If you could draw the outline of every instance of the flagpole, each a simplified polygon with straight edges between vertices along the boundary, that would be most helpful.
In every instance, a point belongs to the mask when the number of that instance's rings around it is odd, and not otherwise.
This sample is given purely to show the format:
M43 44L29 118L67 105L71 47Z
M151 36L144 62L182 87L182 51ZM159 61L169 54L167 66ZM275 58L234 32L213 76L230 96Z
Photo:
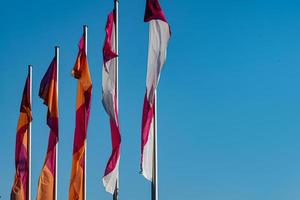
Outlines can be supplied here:
M59 92L58 88L59 90L58 84L59 86L59 58L60 48L59 46L55 46L55 51L56 65L57 69L55 70L57 71L56 78L57 95L57 99L58 97ZM55 200L57 200L57 195L58 179L58 142L57 140L55 151L55 155L56 159L55 164Z
M87 139L86 137L85 146L85 152L84 159L85 157L84 163L85 161L84 170L84 192L83 190L84 194L84 200L86 200L86 189L87 181L86 183L87 172L86 167L87 169ZM86 25L83 26L84 36L84 40L86 57L87 57L87 47L88 31L88 26Z
M31 200L31 121L29 122L28 133L28 160L29 164L28 177L28 199ZM28 65L28 70L30 82L29 90L30 92L29 96L29 100L31 108L32 110L32 65Z
M119 106L118 104L119 100L118 81L118 66L119 62L118 58L119 54L118 49L118 18L119 4L119 0L114 0L115 18L115 49L117 56L115 59L116 63L115 77L115 81L116 99L116 105L117 113L119 110ZM116 181L116 185L115 190L113 196L113 200L118 200L119 192L119 176Z
M153 147L154 151L153 156L153 169L152 174L153 172L153 178L151 186L152 196L151 200L158 200L158 148L157 127L157 91L155 88L154 99L154 124L153 122L154 130L154 135L153 133L154 138Z

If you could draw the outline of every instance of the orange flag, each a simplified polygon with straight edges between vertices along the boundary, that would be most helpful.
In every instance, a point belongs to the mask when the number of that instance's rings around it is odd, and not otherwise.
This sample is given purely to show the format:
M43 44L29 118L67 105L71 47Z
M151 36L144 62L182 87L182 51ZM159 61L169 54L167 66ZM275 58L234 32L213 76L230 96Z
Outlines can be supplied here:
M56 174L56 145L58 141L58 99L57 76L57 67L56 56L52 61L47 71L42 80L40 85L39 96L43 99L44 103L48 108L47 119L47 125L49 126L50 130L49 138L48 143L48 147L46 157L42 171L40 175L38 185L37 200L55 200L55 188L56 180L55 182Z
M19 119L17 127L16 141L15 152L15 170L16 170L15 174L14 181L11 193L11 200L29 200L29 156L28 152L29 148L29 125L32 120L31 106L30 101L30 74L28 74L23 92L22 102L21 102Z
M85 48L84 36L83 35L79 43L79 50L76 62L74 67L72 71L72 75L78 80L78 84L76 104L76 122L74 138L73 150L73 154L72 169L70 186L69 191L69 200L83 200L85 192L84 184L85 170L85 149L87 132L90 110L91 99L92 91L92 84L86 55Z

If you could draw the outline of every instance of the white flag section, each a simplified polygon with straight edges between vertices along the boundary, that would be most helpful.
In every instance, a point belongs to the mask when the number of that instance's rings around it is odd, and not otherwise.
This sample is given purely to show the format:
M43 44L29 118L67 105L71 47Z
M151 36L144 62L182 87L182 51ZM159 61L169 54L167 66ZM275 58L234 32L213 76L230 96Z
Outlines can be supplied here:
M165 21L159 20L151 20L149 23L149 43L148 56L147 75L147 79L146 83L147 89L147 97L149 102L152 103L154 95L155 90L159 81L160 73L163 67L166 60L167 48L168 43L170 36L170 31L169 26Z
M116 102L115 101L115 94L116 90L115 85L116 62L116 58L112 58L110 59L104 63L102 70L102 86L103 98L102 100L105 110L111 119L116 119L114 106ZM113 30L114 28L114 24L112 24L112 28L111 35L110 45L112 52L115 52L115 34Z
M147 90L145 95L144 102L142 122L142 140L141 149L142 153L141 158L141 172L146 179L153 182L153 174L154 152L154 133L155 99L154 95L159 81L160 74L166 60L168 42L171 36L170 32L170 28L167 22L163 12L159 4L158 0L147 0L146 6L145 17L144 21L149 23L149 37L148 58L147 71L146 88Z
M109 14L108 18L105 31L106 31L106 36L103 48L103 58L104 62L102 70L102 89L103 97L102 102L105 109L110 118L110 122L112 145L112 152L107 164L104 175L102 179L105 190L110 193L113 194L116 188L117 181L119 176L119 169L120 149L121 137L120 135L117 102L116 85L116 59L117 55L115 51L115 13L114 11Z

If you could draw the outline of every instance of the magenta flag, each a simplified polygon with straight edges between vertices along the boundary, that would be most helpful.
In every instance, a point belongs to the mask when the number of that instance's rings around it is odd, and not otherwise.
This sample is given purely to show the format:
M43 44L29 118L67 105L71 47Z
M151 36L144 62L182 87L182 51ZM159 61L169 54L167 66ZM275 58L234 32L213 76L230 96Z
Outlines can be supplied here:
M154 95L159 81L160 74L166 60L167 45L171 35L170 28L158 0L147 0L146 5L144 20L145 22L149 22L149 35L148 58L147 70L146 85L146 92L144 100L143 113L142 119L141 148L141 163L140 165L142 174L147 180L152 181L153 164L154 146L154 128L153 124L155 111L154 104L155 106L155 99Z
M115 32L115 24L116 20L115 11L112 11L108 16L105 30L106 32L106 37L104 42L103 51L103 63L104 61L102 72L102 92L103 96L102 101L104 107L109 117L110 123L111 134L112 146L112 151L106 167L102 181L105 188L107 192L113 194L115 190L119 174L120 147L121 141L118 113L117 100L117 96L115 84L116 82L116 58L117 56L115 46L116 39Z

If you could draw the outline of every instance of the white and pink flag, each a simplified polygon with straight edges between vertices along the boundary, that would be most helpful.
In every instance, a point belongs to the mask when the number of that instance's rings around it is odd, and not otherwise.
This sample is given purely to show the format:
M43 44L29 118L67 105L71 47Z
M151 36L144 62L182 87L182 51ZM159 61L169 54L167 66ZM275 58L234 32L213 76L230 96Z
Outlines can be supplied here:
M115 11L112 11L108 16L105 30L106 32L106 37L104 42L103 51L103 63L104 61L102 72L102 96L103 94L102 102L106 112L109 116L110 120L110 124L112 145L112 152L107 164L102 180L106 191L113 194L115 190L119 174L120 147L121 141L118 114L117 100L116 85L116 77L115 73L117 69L116 68L116 58L117 56L115 46L116 39L115 34Z
M167 46L171 35L170 28L158 0L147 0L146 5L144 20L145 22L149 22L149 37L148 58L147 71L146 88L146 92L144 100L143 112L142 121L141 154L141 171L144 177L150 181L152 181L153 162L154 146L154 136L153 138L154 130L153 125L155 110L154 105L155 97L154 97L157 86L159 81L160 73L166 60Z

